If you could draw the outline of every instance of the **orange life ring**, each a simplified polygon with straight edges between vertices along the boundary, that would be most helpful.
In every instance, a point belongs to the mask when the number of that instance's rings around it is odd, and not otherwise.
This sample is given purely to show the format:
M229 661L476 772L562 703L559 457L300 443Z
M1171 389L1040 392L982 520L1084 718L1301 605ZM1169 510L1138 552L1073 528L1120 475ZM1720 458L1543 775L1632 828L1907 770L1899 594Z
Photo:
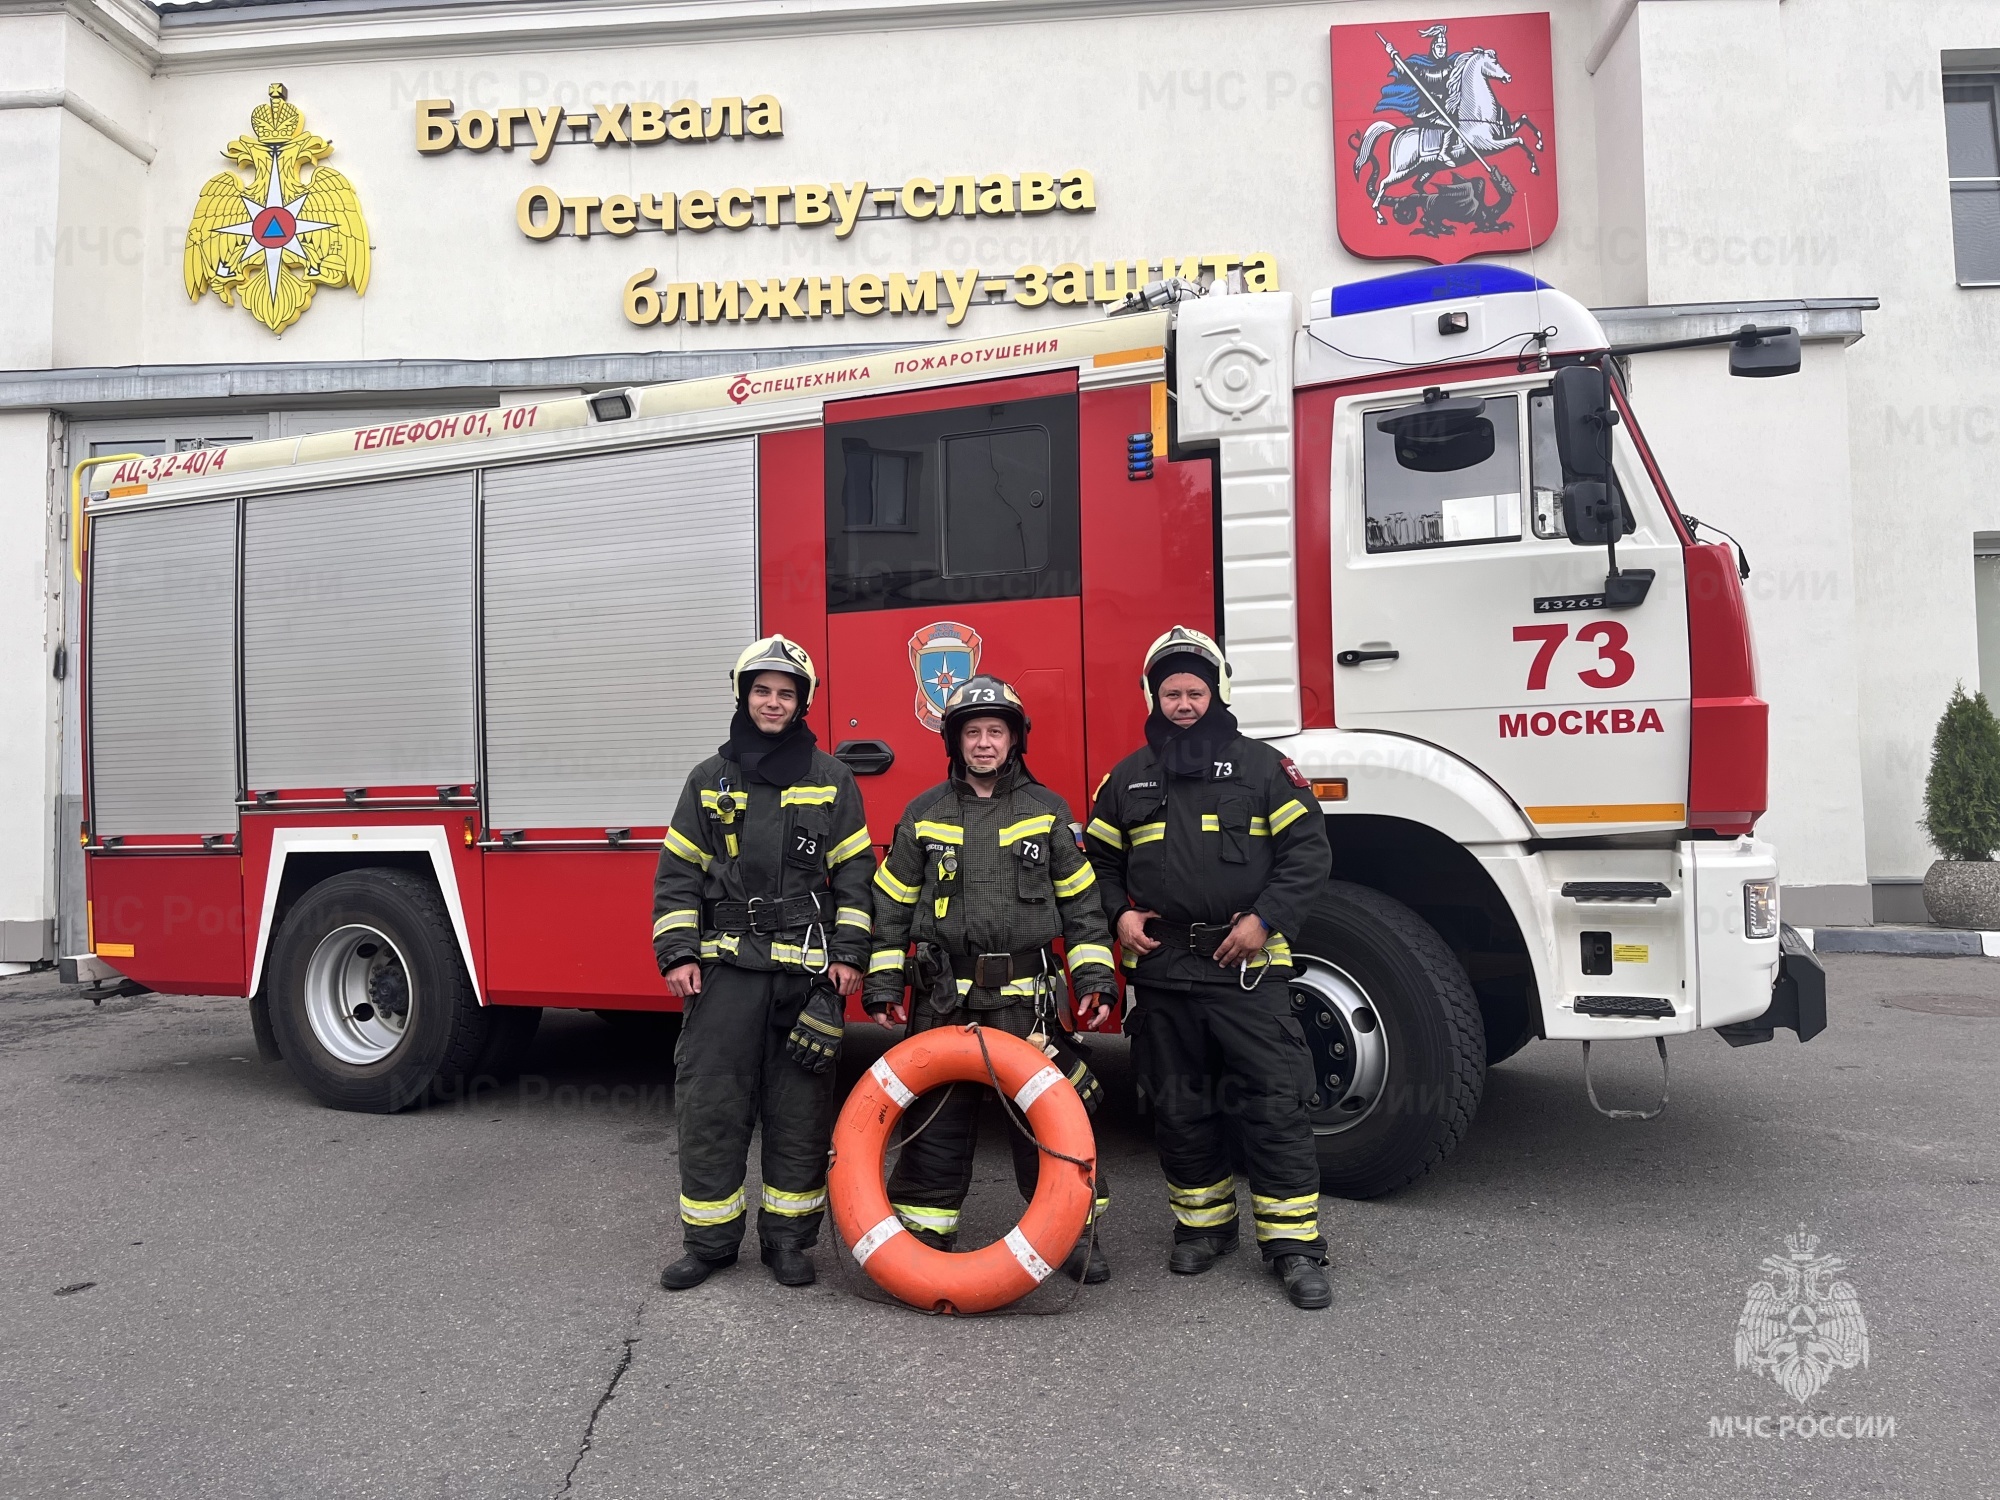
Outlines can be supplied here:
M1096 1158L1094 1136L1085 1107L1066 1078L1038 1048L1012 1034L970 1026L933 1029L908 1037L880 1058L849 1094L835 1127L827 1191L835 1222L860 1267L883 1289L912 1306L944 1313L979 1313L1008 1305L1034 1290L1075 1246L1088 1220ZM890 1205L884 1181L885 1156L892 1128L917 1095L956 1081L990 1085L981 1037L1002 1088L1023 1111L1040 1144L1091 1164L1090 1171L1043 1153L1037 1188L1020 1221L1003 1239L976 1251L951 1254L926 1245L907 1232Z

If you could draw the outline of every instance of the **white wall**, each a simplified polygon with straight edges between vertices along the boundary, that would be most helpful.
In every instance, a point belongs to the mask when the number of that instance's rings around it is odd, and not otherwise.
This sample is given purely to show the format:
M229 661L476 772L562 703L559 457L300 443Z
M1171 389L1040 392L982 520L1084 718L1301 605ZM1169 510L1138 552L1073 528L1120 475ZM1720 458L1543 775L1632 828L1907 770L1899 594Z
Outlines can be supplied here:
M522 355L944 338L943 320L889 317L634 329L619 310L623 283L645 265L666 281L972 267L1004 275L1022 264L1227 251L1276 253L1285 285L1298 291L1384 270L1339 249L1330 186L1351 152L1335 149L1328 101L1328 25L1408 16L1404 0L1357 0L1357 4L1249 6L868 33L839 31L558 52L388 56L329 64L307 56L159 76L153 91L156 160L143 213L149 236L141 358L153 362ZM375 280L365 298L330 290L281 341L211 298L193 307L182 292L178 245L198 190L277 77L358 188L375 247ZM839 180L898 185L912 175L1070 168L1095 172L1100 206L1094 214L975 220L864 222L844 241L828 227L527 240L515 226L515 197L532 183L579 195ZM784 138L636 149L561 145L538 167L524 151L419 155L413 145L415 100L447 96L467 105L760 94L773 92L784 103ZM1590 85L1581 65L1595 26L1592 0L1520 0L1492 8L1552 11L1558 72L1562 221L1536 267L1586 300L1598 296ZM974 308L959 332L971 337L1075 318L1077 308Z
M1790 243L1799 230L1790 157L1810 142L1794 139L1794 102L1782 88L1785 55L1778 0L1642 0L1628 28L1637 31L1643 99L1648 261L1644 299L1653 305L1797 296Z
M2000 290L1958 288L1954 276L1939 74L1945 48L2000 47L2000 6L1957 0L1870 9L1837 0L1788 0L1781 8L1801 221L1831 240L1836 253L1808 262L1798 284L1803 294L1864 290L1881 295L1882 309L1868 315L1869 335L1849 354L1849 450L1854 507L1860 720L1870 872L1877 878L1919 877L1935 856L1916 825L1933 728L1955 681L1977 681L1977 638L1971 554L1973 532L2000 529Z
M0 266L6 267L7 295L0 298L0 368L40 368L51 363L59 222L61 111L47 108L0 110L0 198L9 208L0 218ZM10 93L37 93L62 87L63 19L54 15L0 16L0 89Z
M1786 887L1862 886L1867 880L1856 673L1855 545L1846 450L1848 352L1835 343L1807 344L1799 375L1765 380L1731 378L1724 350L1688 350L1635 357L1632 372L1633 405L1682 509L1736 536L1753 567L1745 588L1757 647L1762 693L1770 705L1770 810L1758 830L1779 848ZM1849 921L1866 911L1850 901Z
M54 638L49 627L49 591L46 568L49 517L46 480L51 460L50 421L44 413L0 413L0 548L0 922L42 922L53 916L53 747L56 741L56 685L50 673Z
M1628 23L1619 28L1592 79L1593 118L1600 227L1600 306L1633 306L1647 303L1648 242L1645 115L1640 52L1641 26ZM1607 29L1617 21L1617 0L1600 5L1599 23Z

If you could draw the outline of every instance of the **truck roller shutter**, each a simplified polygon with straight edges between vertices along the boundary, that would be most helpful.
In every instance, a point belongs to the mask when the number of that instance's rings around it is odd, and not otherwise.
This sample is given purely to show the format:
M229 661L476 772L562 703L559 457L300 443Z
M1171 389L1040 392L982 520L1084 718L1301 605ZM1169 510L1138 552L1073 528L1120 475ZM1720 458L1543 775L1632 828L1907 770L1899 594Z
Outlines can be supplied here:
M414 786L474 781L473 475L462 473L248 499L245 503L243 640L247 771L252 789Z
M235 500L101 517L92 522L88 685L91 721L92 824L98 836L225 833L236 829L235 656L236 504Z
M755 440L731 440L489 470L484 476L483 610L486 756L490 818L499 828L591 828L665 825L689 769L725 738L732 707L727 678L737 653L756 633Z

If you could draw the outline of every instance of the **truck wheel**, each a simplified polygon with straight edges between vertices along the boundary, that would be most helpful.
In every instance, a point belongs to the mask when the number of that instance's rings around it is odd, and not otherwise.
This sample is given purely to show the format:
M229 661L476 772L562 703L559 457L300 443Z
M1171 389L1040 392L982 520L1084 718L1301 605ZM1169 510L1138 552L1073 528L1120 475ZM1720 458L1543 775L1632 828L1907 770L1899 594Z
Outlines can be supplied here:
M1293 944L1297 968L1290 983L1291 999L1314 1057L1317 1090L1310 1101L1324 1192L1354 1198L1378 1197L1415 1181L1451 1153L1471 1124L1483 1090L1486 1047L1479 1003L1463 967L1435 929L1402 903L1366 887L1333 880Z
M480 1008L462 959L448 912L433 885L401 870L371 869L336 874L312 888L293 906L272 945L270 1018L285 1060L302 1086L331 1108L390 1114L416 1103L437 1086L452 1088L472 1073L490 1039L489 1013Z

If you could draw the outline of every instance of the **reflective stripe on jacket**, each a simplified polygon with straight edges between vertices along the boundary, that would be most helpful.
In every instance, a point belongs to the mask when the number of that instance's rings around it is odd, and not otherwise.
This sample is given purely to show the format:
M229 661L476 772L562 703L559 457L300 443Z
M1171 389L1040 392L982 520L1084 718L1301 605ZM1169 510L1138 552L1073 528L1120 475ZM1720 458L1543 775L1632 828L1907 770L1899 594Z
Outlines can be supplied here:
M951 779L914 798L898 824L890 850L875 876L875 928L867 984L871 999L900 999L904 982L904 956L911 941L931 942L955 956L1016 952L1064 939L1069 970L1080 993L1114 987L1111 948L1093 868L1076 845L1069 808L1063 798L1016 768L1003 774L992 798L982 798L969 786ZM996 990L976 990L969 980L959 982L961 1002L986 1009L1032 995L1033 982L1024 978Z
M1291 967L1290 936L1297 933L1330 874L1331 858L1324 818L1309 791L1299 788L1283 755L1260 741L1238 736L1198 775L1169 775L1149 745L1121 760L1099 787L1084 841L1111 924L1127 909L1153 910L1170 926L1226 923L1245 912L1255 912L1270 930L1264 957L1273 968ZM1214 958L1164 945L1145 957L1124 953L1126 970L1142 983L1184 988L1220 978Z
M754 970L823 968L830 961L865 967L872 920L869 882L875 865L861 795L850 771L833 757L816 750L801 781L784 789L745 779L739 768L717 755L702 761L690 774L665 837L655 879L653 946L661 972L690 959L717 960ZM715 902L794 897L817 892L826 913L820 932L802 926L771 934L727 933L705 926L704 914Z

